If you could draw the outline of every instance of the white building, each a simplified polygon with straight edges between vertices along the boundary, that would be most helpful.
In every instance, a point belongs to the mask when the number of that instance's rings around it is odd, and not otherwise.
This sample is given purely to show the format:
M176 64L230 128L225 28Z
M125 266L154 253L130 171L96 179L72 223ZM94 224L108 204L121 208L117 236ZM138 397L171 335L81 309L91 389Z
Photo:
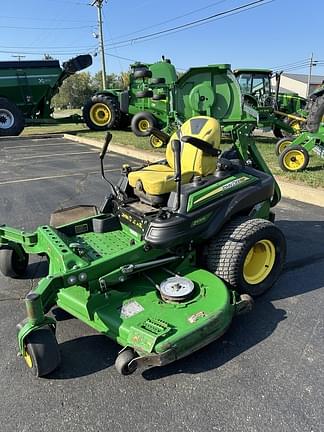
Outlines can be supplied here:
M289 93L290 92L297 93L303 97L307 97L307 90L308 74L299 74L283 73L281 76L280 87L280 91ZM324 82L324 75L313 75L311 78L310 89L310 93L311 93L321 86ZM275 87L275 80L273 77L272 82L272 86Z

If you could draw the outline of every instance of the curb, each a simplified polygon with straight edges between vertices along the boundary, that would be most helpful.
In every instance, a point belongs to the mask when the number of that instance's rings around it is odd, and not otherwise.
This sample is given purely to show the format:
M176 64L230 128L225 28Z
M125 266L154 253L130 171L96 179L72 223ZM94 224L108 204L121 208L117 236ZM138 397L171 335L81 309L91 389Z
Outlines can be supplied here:
M282 196L285 198L296 200L305 203L315 205L320 207L324 207L324 189L320 188L315 189L310 187L288 182L283 180L280 177L274 176L281 190ZM137 149L123 145L111 144L109 147L111 151L117 153L137 159L146 161L155 162L161 159L161 155L152 153L151 151ZM77 142L102 149L102 142L94 139L86 138L64 133L64 138Z

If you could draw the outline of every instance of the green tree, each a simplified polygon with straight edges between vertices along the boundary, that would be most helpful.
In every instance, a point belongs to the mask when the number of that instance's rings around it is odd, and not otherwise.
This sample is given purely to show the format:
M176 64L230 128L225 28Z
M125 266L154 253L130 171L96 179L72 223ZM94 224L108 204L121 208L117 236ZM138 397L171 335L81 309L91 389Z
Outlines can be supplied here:
M56 108L78 108L82 107L86 100L88 100L92 96L95 91L93 84L91 75L87 72L81 72L71 76L65 80L62 86L60 87L59 92L53 99L53 106Z
M123 89L124 87L123 80L121 76L113 73L112 74L108 74L106 77L106 82L107 88ZM102 90L102 75L101 71L99 71L93 76L92 81L92 85L96 92Z

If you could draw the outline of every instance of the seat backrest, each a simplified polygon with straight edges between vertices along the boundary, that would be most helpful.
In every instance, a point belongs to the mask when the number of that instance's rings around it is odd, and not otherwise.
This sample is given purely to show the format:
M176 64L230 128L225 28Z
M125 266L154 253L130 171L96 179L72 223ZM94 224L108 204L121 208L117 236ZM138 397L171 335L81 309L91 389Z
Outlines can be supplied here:
M197 116L186 121L172 136L166 148L166 158L169 165L174 170L174 153L172 149L172 141L177 139L181 141L181 137L188 135L197 137L209 143L214 148L220 148L221 134L221 129L218 120L205 116ZM200 150L188 143L181 142L181 167L183 172L193 172L197 175L204 176L211 174L215 171L217 163L217 157L206 155Z

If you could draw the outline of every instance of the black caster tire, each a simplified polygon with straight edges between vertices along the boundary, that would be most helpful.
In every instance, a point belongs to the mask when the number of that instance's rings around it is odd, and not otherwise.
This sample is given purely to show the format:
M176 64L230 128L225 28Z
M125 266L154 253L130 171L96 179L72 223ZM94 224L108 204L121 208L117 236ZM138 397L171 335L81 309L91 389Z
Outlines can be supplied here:
M309 155L306 149L299 145L295 145L287 147L283 152L279 155L279 165L282 170L288 172L299 172L305 170L308 165L309 161Z
M136 70L133 75L134 79L152 78L152 72L148 69L143 69Z
M27 366L31 371L34 376L39 377L46 376L55 370L60 365L60 353L58 344L53 330L49 326L45 326L30 333L25 339L25 354L23 357Z
M152 128L156 128L158 127L158 123L155 117L151 114L143 111L136 114L134 116L131 121L131 128L133 133L137 136L141 137L145 137L150 135L150 131Z
M278 227L268 220L260 219L247 219L239 218L233 220L223 227L222 231L207 244L203 251L203 262L206 269L214 273L228 284L237 292L255 297L261 295L270 288L277 280L283 268L286 254L286 243L284 235Z
M123 351L117 356L115 363L116 370L122 375L129 375L135 372L137 368L136 362L133 362L131 366L128 364L136 357L134 352L130 349L127 349Z
M286 138L282 138L276 143L275 150L276 155L278 156L290 145L291 145L293 138L291 137L284 137Z
M16 246L15 249L8 247L2 247L0 250L0 270L3 275L7 277L15 278L19 278L23 276L26 272L28 265L29 259L29 255L25 252L21 246Z
M248 294L241 294L240 297L240 303L237 311L236 312L237 315L239 315L251 312L253 308L254 304L254 301L252 297Z

